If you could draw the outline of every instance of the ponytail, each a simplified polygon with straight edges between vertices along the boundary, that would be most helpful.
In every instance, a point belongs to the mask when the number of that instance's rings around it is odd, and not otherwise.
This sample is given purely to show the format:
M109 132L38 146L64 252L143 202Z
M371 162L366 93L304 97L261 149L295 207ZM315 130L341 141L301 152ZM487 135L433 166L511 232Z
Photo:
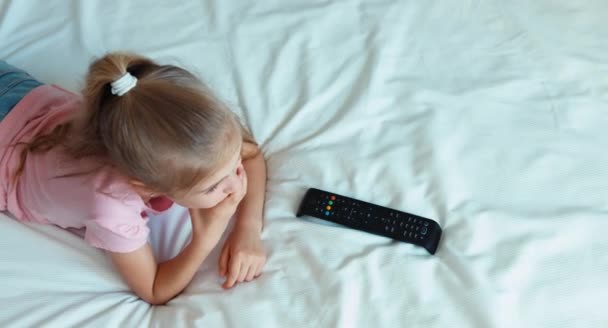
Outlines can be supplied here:
M104 132L101 123L107 120L103 119L110 115L109 111L119 110L119 107L128 107L129 99L133 95L128 92L124 95L118 96L111 93L111 84L127 73L131 74L136 78L141 78L145 72L158 67L155 63L148 59L135 55L123 53L116 53L107 55L93 62L90 67L82 94L83 94L85 111L84 123L86 127L82 132L81 137L82 139L76 147L71 147L72 155L77 158L80 158L93 155L102 156L107 156L107 148L104 142ZM120 103L127 103L126 106L120 106Z

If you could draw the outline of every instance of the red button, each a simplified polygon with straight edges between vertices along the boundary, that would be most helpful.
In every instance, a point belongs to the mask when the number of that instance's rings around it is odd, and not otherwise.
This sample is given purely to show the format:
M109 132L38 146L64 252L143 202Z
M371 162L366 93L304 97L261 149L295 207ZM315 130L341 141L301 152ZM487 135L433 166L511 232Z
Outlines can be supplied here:
M329 198L331 198L331 200L335 200L337 198L333 195Z

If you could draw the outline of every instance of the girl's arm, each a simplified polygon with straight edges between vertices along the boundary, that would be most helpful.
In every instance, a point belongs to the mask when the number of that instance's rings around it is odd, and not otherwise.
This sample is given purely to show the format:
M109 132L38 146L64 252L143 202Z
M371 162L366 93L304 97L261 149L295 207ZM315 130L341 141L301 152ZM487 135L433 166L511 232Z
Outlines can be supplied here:
M201 264L218 242L221 237L244 194L242 191L240 194L234 194L228 197L217 206L210 209L190 210L192 226L192 238L190 243L174 258L163 263L157 264L151 247L147 244L138 250L128 253L117 253L109 252L114 265L132 290L141 298L151 304L164 304L181 292L192 279Z
M267 177L266 168L266 163L261 151L259 150L257 145L250 143L243 143L243 153L256 154L251 157L243 159L243 166L247 175L247 192L239 206L236 224L238 226L245 226L249 229L252 229L261 234L263 223L263 211L266 187L266 181Z
M237 282L250 281L260 275L266 260L266 254L260 236L263 224L263 212L266 184L266 163L260 150L253 143L244 143L243 148L244 154L252 154L248 156L244 155L243 165L247 176L247 193L239 206L235 225L223 247L220 257L219 265L220 275L227 277L222 287L231 289Z
M205 258L206 258L213 247L212 245L207 245L194 239L184 250L174 258L163 263L157 264L151 247L147 244L141 248L133 252L127 253L110 253L112 261L117 269L132 291L145 301L153 305L159 305L164 304L182 291L191 280Z

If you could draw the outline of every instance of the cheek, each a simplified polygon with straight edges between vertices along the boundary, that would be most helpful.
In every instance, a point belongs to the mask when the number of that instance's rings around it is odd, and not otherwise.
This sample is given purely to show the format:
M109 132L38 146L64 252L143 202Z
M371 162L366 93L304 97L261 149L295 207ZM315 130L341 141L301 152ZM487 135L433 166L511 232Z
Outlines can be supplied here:
M210 195L206 196L202 196L196 197L195 201L198 207L201 208L211 208L217 205L221 200L217 195Z
M218 195L214 194L209 195L201 194L199 195L195 195L189 196L184 198L179 201L176 200L179 204L185 207L192 208L211 208L217 205L222 199Z

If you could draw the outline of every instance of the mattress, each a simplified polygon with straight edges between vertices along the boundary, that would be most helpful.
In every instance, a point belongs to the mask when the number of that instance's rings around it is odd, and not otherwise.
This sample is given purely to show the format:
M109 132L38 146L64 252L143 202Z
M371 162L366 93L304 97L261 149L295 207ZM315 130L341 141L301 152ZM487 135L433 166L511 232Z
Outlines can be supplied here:
M261 146L268 168L263 240L269 256L262 277L223 291L218 273L218 250L210 254L184 292L165 306L150 306L131 293L102 251L88 247L79 236L56 227L21 223L0 213L0 327L400 327L607 327L605 298L608 293L608 83L608 2L600 0L424 1L354 0L226 1L67 1L1 0L0 5L0 58L31 72L38 79L78 92L90 60L109 51L128 50L187 68L208 83L245 122ZM294 215L308 187L319 188L434 219L442 226L444 233L435 256L420 247ZM150 240L159 260L170 259L185 246L191 233L186 209L177 207L150 220Z

